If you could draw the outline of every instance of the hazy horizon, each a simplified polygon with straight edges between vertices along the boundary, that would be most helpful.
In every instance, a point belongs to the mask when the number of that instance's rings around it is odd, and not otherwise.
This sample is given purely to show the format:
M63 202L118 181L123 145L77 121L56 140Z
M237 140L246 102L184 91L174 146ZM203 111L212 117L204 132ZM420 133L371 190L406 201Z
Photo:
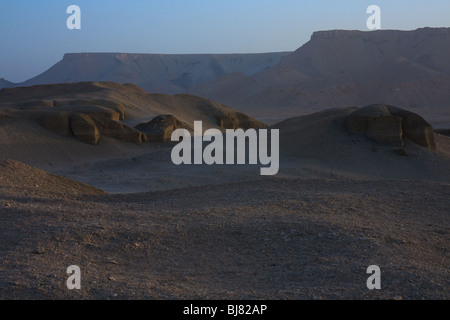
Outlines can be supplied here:
M108 1L67 0L57 1L3 0L0 4L0 36L5 44L0 52L0 77L13 82L22 82L41 73L62 59L64 53L95 52L107 52L148 54L207 54L252 53L293 51L307 42L314 31L338 29L366 31L367 7L373 4L380 6L382 11L382 30L412 30L424 27L449 27L450 2L446 0L414 1L349 1L342 3L326 0L312 2L293 0L278 1L270 0L253 1L249 0L209 1L204 0L142 1L125 2L116 0ZM69 16L66 12L67 7L74 4L81 8L81 30L68 30L65 22Z

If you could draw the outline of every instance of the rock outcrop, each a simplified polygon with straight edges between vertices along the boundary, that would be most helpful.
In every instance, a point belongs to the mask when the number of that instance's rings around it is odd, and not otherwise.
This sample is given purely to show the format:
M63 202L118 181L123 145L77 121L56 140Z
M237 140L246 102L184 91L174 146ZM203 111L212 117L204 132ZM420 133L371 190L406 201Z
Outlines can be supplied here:
M411 140L417 144L421 146L432 150L436 150L436 145L433 128L427 121L417 114L412 112L395 107L390 106L389 109L392 115L402 118L402 126L403 134Z
M105 136L113 138L121 141L134 143L139 144L147 141L146 135L122 123L106 118L94 118L94 121L99 129L101 134Z
M238 112L233 113L229 113L221 115L216 117L218 124L222 129L235 129L242 128L240 129L259 128L265 128L266 125L250 117L245 114Z
M70 109L77 112L86 114L90 116L92 118L109 119L115 121L123 120L122 113L119 112L108 107L93 105L91 106L71 106Z
M44 128L59 135L68 137L72 136L86 143L97 144L102 136L133 143L140 144L147 141L147 133L150 137L149 141L164 142L168 140L175 129L184 128L191 130L195 120L202 120L204 129L213 128L231 129L238 128L246 129L252 127L257 128L266 126L260 122L227 106L201 97L190 95L177 95L149 94L137 86L130 84L121 84L110 82L83 82L0 89L0 118L12 117L34 121ZM123 123L123 119L137 124L150 116L161 115L149 122L142 124L137 130Z
M37 120L40 125L46 129L60 135L68 137L72 136L84 142L95 145L97 144L101 136L110 137L121 141L141 144L147 140L145 134L123 124L119 121L120 115L118 112L107 108L96 106L89 107L84 105L83 107L74 107L71 112L67 111L48 111L42 112L37 116Z
M189 129L189 126L185 123L178 120L175 116L171 115L159 115L150 121L146 123L141 123L134 128L146 134L148 142L165 142L170 141L172 133L175 130L181 128Z
M41 126L48 130L63 136L72 136L72 133L70 121L70 112L60 111L58 112L46 112L38 117L38 121Z
M97 144L100 138L100 133L96 125L92 119L88 116L84 114L78 113L70 113L70 126L74 137L82 141L93 145Z
M396 146L403 146L405 142L404 137L406 137L415 143L431 150L436 150L436 145L433 130L430 124L425 121L422 117L412 112L395 107L382 104L376 104L357 109L348 116L346 123L346 127L349 132L354 134L363 133L372 140L382 144Z

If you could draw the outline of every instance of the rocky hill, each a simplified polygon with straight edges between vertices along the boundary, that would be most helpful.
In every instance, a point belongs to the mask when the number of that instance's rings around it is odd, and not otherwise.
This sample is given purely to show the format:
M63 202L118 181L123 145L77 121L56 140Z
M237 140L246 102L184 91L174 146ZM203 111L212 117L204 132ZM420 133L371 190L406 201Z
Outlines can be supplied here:
M289 53L279 53L247 54L142 54L120 53L71 53L65 54L62 60L43 73L22 83L16 84L8 82L2 83L0 80L0 87L25 86L40 84L51 84L73 82L100 81L112 81L120 83L132 83L151 93L164 93L169 94L186 92L191 86L212 80L218 77L232 73L241 73L245 75L252 75L268 68L279 62L282 57Z
M311 40L271 68L250 76L238 75L234 74L222 77L211 82L196 86L190 92L241 108L245 112L255 115L288 117L336 107L361 106L376 103L385 103L423 113L431 112L435 114L438 121L447 110L450 99L450 28L425 28L412 31L383 30L370 32L338 30L316 32L312 35Z
M73 137L83 142L93 145L97 145L102 137L110 138L125 142L140 144L148 141L161 142L167 141L174 129L184 127L189 130L196 120L203 121L203 129L214 128L224 129L233 128L253 128L266 127L263 123L251 118L244 114L224 105L196 96L184 94L177 95L149 94L140 88L132 84L123 85L112 82L82 82L64 84L42 85L14 88L4 88L0 90L0 129L10 126L15 133L24 129L29 131L32 126L29 122L63 137ZM155 120L159 123L153 130L147 131L155 124L154 119L163 115L172 117L173 122ZM5 133L4 139L10 137L12 133ZM142 125L147 129L141 131ZM147 138L151 133L151 139Z

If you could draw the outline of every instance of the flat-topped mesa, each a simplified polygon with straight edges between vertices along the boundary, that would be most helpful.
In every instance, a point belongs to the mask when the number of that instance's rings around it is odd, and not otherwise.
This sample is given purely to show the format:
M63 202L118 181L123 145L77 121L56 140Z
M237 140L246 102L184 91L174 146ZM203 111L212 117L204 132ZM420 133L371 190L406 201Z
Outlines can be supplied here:
M147 54L131 53L109 52L81 52L79 53L65 53L63 56L63 60L77 59L82 58L90 58L94 57L99 58L116 58L120 60L123 59L131 58L135 59L141 57L161 56L157 54Z
M400 34L412 34L412 33L426 36L433 34L450 34L450 28L434 28L427 27L414 30L378 30L372 31L350 30L342 30L338 29L334 30L326 30L313 32L311 36L311 40L327 39L342 38L351 38L356 36L365 37L372 37L375 35L385 35L396 36Z
M321 31L318 31L314 32L311 36L311 40L326 39L336 38L343 37L349 37L349 36L358 34L363 33L363 31L353 30L325 30Z
M247 75L255 74L277 64L284 57L290 52L283 52L244 54L158 54L109 52L102 52L94 53L84 52L82 53L66 53L60 61L43 73L24 82L18 84L0 83L0 87L19 86L28 86L38 84L95 81L112 81L120 83L134 83L149 92L170 94L179 93L185 93L187 89L201 83L211 81L226 74L241 73Z

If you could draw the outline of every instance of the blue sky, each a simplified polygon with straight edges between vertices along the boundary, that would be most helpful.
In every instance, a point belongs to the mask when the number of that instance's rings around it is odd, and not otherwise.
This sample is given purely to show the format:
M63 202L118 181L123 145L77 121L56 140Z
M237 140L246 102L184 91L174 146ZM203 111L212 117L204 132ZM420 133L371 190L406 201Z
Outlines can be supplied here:
M450 27L450 0L444 0L313 0L116 0L0 0L0 76L15 82L23 81L44 71L60 60L65 52L121 52L144 53L235 53L293 51L308 41L312 32L319 30L340 29L366 30L367 6L374 4L380 6L382 15L382 29L410 30L422 27ZM66 21L69 16L66 12L67 7L74 4L81 8L81 30L67 30Z

